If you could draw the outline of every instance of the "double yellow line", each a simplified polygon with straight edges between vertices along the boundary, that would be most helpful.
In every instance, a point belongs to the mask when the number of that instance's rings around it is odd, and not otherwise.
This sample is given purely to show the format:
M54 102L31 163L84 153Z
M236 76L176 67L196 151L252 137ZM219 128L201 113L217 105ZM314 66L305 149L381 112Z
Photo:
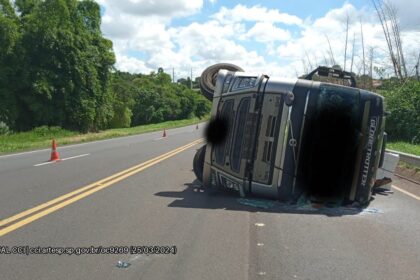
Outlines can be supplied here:
M43 217L62 208L110 186L122 180L146 169L177 154L198 144L203 142L203 138L195 141L142 163L134 166L122 171L100 180L80 188L76 190L56 198L32 208L0 221L0 237L8 233L26 225Z

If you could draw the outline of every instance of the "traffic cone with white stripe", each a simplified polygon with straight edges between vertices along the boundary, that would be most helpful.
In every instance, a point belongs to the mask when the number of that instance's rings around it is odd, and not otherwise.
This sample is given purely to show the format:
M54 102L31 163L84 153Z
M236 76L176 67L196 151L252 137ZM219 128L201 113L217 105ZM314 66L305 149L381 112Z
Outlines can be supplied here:
M57 148L56 143L54 138L52 141L52 149L50 161L56 161L60 160L60 157L58 151L57 153Z

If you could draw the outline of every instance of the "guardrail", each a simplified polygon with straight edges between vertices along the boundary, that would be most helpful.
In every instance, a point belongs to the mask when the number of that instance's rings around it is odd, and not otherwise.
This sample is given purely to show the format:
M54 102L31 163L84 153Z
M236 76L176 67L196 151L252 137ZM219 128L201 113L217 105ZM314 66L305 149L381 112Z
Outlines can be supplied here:
M393 154L398 154L401 161L417 166L420 166L420 156L418 156L401 152L387 149L386 152L395 153Z

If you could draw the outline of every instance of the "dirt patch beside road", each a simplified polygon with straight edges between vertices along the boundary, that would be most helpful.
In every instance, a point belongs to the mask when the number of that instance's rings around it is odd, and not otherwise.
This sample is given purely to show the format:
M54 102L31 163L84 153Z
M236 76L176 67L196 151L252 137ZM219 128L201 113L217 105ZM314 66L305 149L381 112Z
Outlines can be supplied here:
M416 182L419 186L420 189L420 167L410 166L400 162L397 167L395 171L396 174L404 177Z

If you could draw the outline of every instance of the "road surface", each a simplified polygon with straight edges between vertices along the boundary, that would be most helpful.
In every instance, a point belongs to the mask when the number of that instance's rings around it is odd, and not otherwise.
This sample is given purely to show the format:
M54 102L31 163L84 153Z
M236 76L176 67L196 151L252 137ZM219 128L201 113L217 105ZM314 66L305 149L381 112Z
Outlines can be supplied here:
M0 279L212 279L420 279L420 187L404 181L393 182L398 188L393 195L377 195L369 207L372 212L350 213L340 211L330 212L289 209L278 204L266 210L240 204L237 196L223 193L207 193L195 179L192 169L192 159L203 131L203 124L198 131L192 126L167 131L169 137L163 138L159 132L64 147L59 147L60 156L66 161L44 165L50 152L46 150L0 157ZM58 248L102 247L119 246L120 250L133 246L137 250L153 245L162 246L176 246L176 254L61 254L5 254L13 248L21 250L45 247Z

